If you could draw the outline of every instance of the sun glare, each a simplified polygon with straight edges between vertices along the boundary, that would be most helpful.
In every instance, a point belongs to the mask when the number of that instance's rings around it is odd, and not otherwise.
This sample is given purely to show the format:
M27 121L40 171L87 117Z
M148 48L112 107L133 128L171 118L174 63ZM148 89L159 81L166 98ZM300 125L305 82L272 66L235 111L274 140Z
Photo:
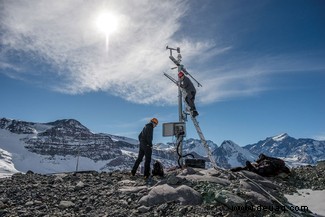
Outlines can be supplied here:
M101 32L105 33L106 39L106 50L108 54L109 46L109 41L110 35L116 31L118 27L118 21L117 16L112 13L106 12L98 15L96 22L97 27Z
M111 13L105 12L107 13L103 13L98 16L97 19L96 23L99 30L103 32L107 35L108 35L116 31L118 24L117 17Z

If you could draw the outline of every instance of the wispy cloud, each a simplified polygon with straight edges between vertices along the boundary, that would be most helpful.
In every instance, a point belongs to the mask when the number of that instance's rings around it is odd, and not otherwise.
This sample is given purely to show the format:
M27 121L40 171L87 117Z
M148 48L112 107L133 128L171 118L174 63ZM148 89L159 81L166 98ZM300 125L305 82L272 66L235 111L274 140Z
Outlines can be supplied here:
M90 2L70 1L37 1L7 1L3 3L1 21L1 29L2 33L1 44L5 47L7 52L2 51L1 56L2 60L13 51L22 53L33 62L43 61L53 67L62 78L56 85L55 90L75 94L91 91L106 91L130 101L142 103L151 103L159 101L169 102L168 95L164 90L168 83L163 77L162 72L169 64L165 48L166 44L180 44L172 39L173 34L177 31L180 25L179 19L187 11L187 4L182 1L167 1L158 3L153 1L94 1ZM105 47L105 36L98 31L95 24L96 16L103 10L114 11L118 16L120 25L117 33L110 36L108 54ZM199 48L200 43L196 43Z
M76 0L64 1L2 1L0 28L1 32L1 46L5 48L0 51L1 70L10 67L12 77L14 71L21 73L26 63L34 64L37 69L38 62L45 62L50 68L48 77L61 78L51 87L55 90L71 94L76 94L93 91L105 91L133 102L147 104L159 102L163 104L175 104L175 87L162 75L172 64L168 58L169 53L165 49L166 45L177 46L181 47L183 57L194 72L200 70L199 74L194 74L203 85L199 92L201 102L209 103L235 96L247 96L266 90L265 79L269 74L288 69L292 70L282 57L264 57L248 56L236 53L233 45L224 45L210 39L194 40L187 38L175 39L174 35L181 29L181 18L189 12L190 8L186 1L147 1L143 0L133 1L106 1L102 0L81 2ZM117 15L120 23L117 32L109 37L109 49L106 53L105 36L96 29L95 21L98 14L104 10L112 11ZM190 63L200 63L211 62L214 57L223 57L228 55L229 59L209 67L196 68ZM22 64L9 57L12 52L20 53L27 60Z
M279 78L285 74L292 74L292 80L295 76L295 73L299 72L310 73L317 71L325 71L325 66L321 61L314 59L314 55L310 56L303 54L289 54L269 54L257 56L258 55L241 54L239 55L233 52L232 57L217 64L212 68L204 69L198 76L198 80L200 80L203 86L200 90L198 98L202 103L208 103L225 100L230 98L251 96L259 94L263 92L285 87L278 86L282 84L275 83ZM232 52L231 50L227 51L228 52Z
M0 69L3 69L2 73L3 73L9 77L13 78L14 79L18 79L19 77L15 75L18 73L21 71L22 71L21 68L9 63L5 62L0 62Z

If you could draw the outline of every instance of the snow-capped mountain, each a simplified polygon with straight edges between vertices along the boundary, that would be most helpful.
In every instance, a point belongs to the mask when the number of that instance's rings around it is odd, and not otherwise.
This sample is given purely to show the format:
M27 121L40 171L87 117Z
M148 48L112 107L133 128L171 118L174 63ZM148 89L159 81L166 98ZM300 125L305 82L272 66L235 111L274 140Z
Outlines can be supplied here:
M217 165L227 169L231 168L245 165L246 160L247 161L255 161L257 158L257 156L248 151L249 150L244 149L232 141L228 140L226 140L218 147L212 153L216 160Z
M194 153L198 155L203 157L207 157L207 152L206 150L201 143L201 140L190 138L186 140L184 140L183 147L183 152L186 153ZM207 140L207 145L209 146L210 150L214 150L218 147L216 144L209 140Z
M110 171L117 170L130 169L138 152L138 145L136 140L124 137L100 133L93 133L79 122L77 120L69 119L59 120L47 123L35 123L2 118L0 121L0 164L2 177L19 171L26 172L29 170L40 173L51 173L84 170ZM170 149L153 149L153 159L163 159L165 165L172 165L175 161L176 156L174 151Z
M287 162L292 165L299 164L314 164L321 160L325 160L325 141L319 141L311 139L302 138L300 139L296 139L292 137L285 133L272 137L269 137L254 144L251 144L244 147L247 151L248 150L254 154L259 155L261 152L269 156L282 158Z
M2 118L0 121L0 177L8 176L19 171L24 172L31 170L38 173L51 173L81 170L111 171L118 170L130 170L138 153L138 141L134 139L125 137L102 133L94 133L75 119L65 119L47 123L35 123ZM315 164L317 161L325 159L325 141L318 141L311 139L296 139L291 137L286 134L282 134L277 136L267 138L257 143L241 147L235 143L229 140L224 141L219 147L211 141L206 141L218 166L226 168L231 168L245 165L245 161L255 161L258 155L262 153L270 156L282 158L292 164ZM153 162L156 159L160 160L166 168L177 165L177 156L175 144L169 143L165 144L161 143L156 143L153 148ZM183 154L191 153L198 158L205 158L209 166L206 150L199 139L189 139L183 141Z

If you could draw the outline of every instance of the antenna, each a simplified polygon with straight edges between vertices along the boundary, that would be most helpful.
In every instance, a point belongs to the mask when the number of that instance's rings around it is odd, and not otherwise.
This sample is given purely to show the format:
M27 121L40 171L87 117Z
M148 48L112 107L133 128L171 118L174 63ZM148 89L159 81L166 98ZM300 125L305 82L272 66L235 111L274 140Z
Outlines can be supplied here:
M178 68L178 72L181 71L182 71L187 75L190 77L197 83L198 87L202 87L202 84L197 81L186 69L184 66L185 65L180 64L182 60L182 57L180 53L180 49L179 47L175 48L172 48L168 46L166 46L166 49L170 50L170 54L169 58L174 62L177 67L174 67L170 69L174 69ZM177 58L176 60L174 56L173 55L172 51L177 51L178 55L177 54Z

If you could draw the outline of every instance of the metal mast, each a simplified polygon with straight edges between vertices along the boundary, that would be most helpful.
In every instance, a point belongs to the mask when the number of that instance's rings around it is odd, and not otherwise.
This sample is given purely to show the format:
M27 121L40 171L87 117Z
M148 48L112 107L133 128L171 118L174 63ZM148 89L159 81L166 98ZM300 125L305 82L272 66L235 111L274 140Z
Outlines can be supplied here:
M182 57L180 53L180 49L179 47L175 49L176 48L171 48L167 46L166 49L169 49L170 53L170 54L169 58L174 62L177 67L171 68L173 69L177 68L177 70L178 72L182 70L182 66L180 63L182 59ZM178 82L175 82L176 80L173 79L176 84L178 85L178 106L179 122L184 122L185 124L186 118L183 114L182 103L182 90L180 86L180 78L178 78ZM179 135L178 142L182 143L181 144L178 150L181 156L183 155L183 141L184 135ZM178 54L177 56L177 60L173 57L172 53L173 49L175 52L176 50ZM170 79L172 78L165 73L164 74ZM180 163L182 165L183 165L183 161L181 158Z
M182 59L182 57L180 53L180 48L171 48L167 46L168 47L165 48L170 50L170 54L169 58L174 62L177 67L174 67L171 69L175 69L177 68L178 72L182 71L183 72L193 80L197 83L198 87L202 86L184 67L184 66L180 64ZM187 113L183 112L182 103L182 98L186 96L186 93L182 93L184 90L181 88L180 83L180 78L177 80L165 73L163 74L172 81L177 85L178 85L178 104L179 118L179 122L184 122L184 124L187 120ZM204 147L206 150L209 158L212 164L215 169L217 167L214 159L211 153L211 151L203 134L200 127L198 122L195 117L194 118L191 112L190 114L191 118L198 134ZM183 142L184 134L181 134L177 135L177 142L181 144L178 150L181 156L183 156L182 151ZM177 51L178 55L177 54L177 59L173 58L172 51ZM187 103L185 103L185 107L188 107ZM183 165L183 160L181 160L181 165ZM190 109L186 109L184 110L188 110Z

